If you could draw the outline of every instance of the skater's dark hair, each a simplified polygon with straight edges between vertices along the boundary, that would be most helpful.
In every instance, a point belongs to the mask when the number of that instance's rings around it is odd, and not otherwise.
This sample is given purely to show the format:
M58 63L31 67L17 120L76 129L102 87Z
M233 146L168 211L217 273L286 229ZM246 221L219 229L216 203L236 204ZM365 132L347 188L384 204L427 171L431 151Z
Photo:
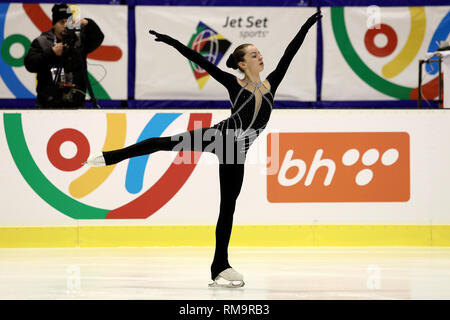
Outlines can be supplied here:
M251 45L252 44L240 44L229 57L226 62L226 66L235 70L239 69L242 73L243 71L239 66L239 62L243 62L245 60L244 57L246 53L245 50L247 47Z

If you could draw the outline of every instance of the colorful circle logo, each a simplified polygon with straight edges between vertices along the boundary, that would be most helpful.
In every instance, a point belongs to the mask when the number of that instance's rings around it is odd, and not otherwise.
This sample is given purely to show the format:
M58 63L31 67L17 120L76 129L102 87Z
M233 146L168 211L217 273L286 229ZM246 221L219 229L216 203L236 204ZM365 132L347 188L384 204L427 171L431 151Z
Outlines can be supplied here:
M426 24L426 15L424 7L409 7L411 27L405 44L398 54L382 67L382 77L372 70L361 58L357 53L350 40L346 27L343 7L331 7L332 27L336 41L340 51L348 64L357 75L361 79L373 88L391 97L404 100L417 99L418 95L418 88L413 88L400 85L395 83L390 80L400 74L412 63L417 62L416 57L425 38ZM386 57L393 53L398 44L398 37L394 29L390 26L386 24L380 24L376 28L367 30L364 37L364 44L367 51L375 57ZM439 40L446 40L450 32L450 12L448 12L440 22L433 35L428 46L428 52L434 52L438 47ZM438 94L438 75L430 81L424 84L422 88L423 96L429 99L435 98ZM387 42L385 46L380 46L375 43L374 39L379 34L383 34L387 38ZM438 72L437 66L427 65L426 72L432 76Z
M32 157L25 138L22 122L22 113L4 113L3 118L6 138L8 146L15 163L25 180L36 193L51 206L62 213L74 219L143 219L147 218L156 212L168 202L181 188L190 176L201 156L202 152L190 152L193 159L189 164L182 160L186 158L185 152L180 152L167 170L157 182L135 199L112 210L99 208L85 204L78 200L90 194L106 181L116 166L90 168L70 183L68 192L70 196L56 187L42 172ZM47 156L50 163L59 170L64 172L75 171L81 168L81 163L86 160L90 152L89 141L82 132L73 128L65 128L54 132L47 143ZM108 113L106 117L107 129L106 136L102 150L112 150L124 147L126 132L126 115L122 113ZM129 193L135 194L142 190L145 169L149 156L148 155L130 159L127 170L125 187ZM137 142L153 137L159 137L164 131L182 113L157 113L150 119L140 135ZM212 119L212 113L191 113L188 121L187 130L192 130L199 127L209 127ZM61 146L68 142L74 144L76 151L74 155L68 157L61 154Z

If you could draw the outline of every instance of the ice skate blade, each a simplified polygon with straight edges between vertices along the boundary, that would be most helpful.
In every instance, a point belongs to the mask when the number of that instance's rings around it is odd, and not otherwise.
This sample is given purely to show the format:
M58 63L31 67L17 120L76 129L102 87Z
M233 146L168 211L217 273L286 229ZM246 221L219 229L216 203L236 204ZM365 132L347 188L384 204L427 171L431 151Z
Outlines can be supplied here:
M102 154L98 154L90 157L84 162L81 164L86 165L92 167L101 167L106 166L105 160Z
M244 281L231 281L228 283L220 283L216 281L215 281L212 283L208 284L208 287L213 288L240 288L244 286L245 285Z

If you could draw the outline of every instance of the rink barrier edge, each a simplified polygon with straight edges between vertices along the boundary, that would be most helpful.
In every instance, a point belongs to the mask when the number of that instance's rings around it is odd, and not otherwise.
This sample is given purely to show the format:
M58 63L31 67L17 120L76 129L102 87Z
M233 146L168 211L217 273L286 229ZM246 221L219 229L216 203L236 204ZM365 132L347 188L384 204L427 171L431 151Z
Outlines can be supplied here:
M450 246L450 225L304 225L234 225L230 246L292 247L313 246ZM0 227L0 248L53 248L76 247L130 247L215 246L215 225L182 225L132 226L116 225L114 226L48 226Z

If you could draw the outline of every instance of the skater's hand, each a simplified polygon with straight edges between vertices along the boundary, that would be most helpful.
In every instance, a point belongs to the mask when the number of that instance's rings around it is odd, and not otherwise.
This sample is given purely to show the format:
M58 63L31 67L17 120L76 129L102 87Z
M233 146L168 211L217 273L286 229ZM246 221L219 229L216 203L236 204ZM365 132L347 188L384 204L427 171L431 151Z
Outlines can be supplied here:
M164 34L161 34L153 30L149 30L149 33L155 36L155 41L159 42L163 42L168 44L174 39L169 36Z
M322 14L320 11L315 13L310 17L309 17L307 21L304 23L303 28L305 28L310 29L318 20L322 18Z

